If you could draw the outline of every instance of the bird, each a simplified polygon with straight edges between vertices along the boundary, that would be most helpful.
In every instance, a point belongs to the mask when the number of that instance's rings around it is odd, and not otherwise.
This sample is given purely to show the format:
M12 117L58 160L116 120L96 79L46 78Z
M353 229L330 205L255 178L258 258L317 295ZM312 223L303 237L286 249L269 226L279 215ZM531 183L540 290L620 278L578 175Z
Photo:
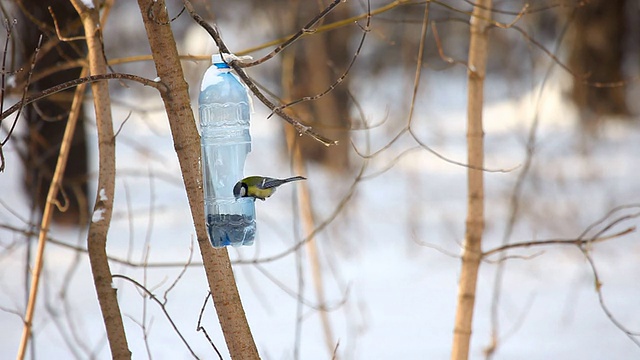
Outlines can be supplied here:
M264 200L272 195L276 190L276 188L286 183L295 181L306 180L306 178L301 176L297 176L281 179L259 176L249 176L237 182L234 187L233 192L236 199L243 197L251 197L255 199L259 199Z

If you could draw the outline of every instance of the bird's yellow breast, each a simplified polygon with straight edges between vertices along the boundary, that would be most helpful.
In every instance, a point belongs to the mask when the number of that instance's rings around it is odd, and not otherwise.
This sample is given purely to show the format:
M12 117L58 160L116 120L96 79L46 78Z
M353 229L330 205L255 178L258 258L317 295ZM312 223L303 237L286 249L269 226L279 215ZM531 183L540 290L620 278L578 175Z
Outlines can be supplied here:
M251 189L250 187L249 195L255 196L257 198L264 199L270 196L275 192L275 188L261 189L257 187L252 187Z

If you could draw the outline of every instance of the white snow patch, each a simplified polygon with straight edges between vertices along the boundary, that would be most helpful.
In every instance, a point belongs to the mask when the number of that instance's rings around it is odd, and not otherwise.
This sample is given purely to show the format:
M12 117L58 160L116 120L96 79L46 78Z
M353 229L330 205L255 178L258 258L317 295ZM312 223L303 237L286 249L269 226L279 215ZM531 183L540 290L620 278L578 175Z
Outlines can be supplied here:
M248 62L252 61L253 57L249 55L239 56L232 54L226 53L222 53L221 55L225 62L229 63L233 61Z
M103 213L104 215L105 209L101 208L96 210L95 210L92 217L92 222L95 223L102 221L104 218Z
M108 200L108 197L106 196L106 192L104 188L101 188L99 192L99 199L100 201L104 201Z
M82 0L83 3L86 7L91 9L94 8L94 5L92 0Z

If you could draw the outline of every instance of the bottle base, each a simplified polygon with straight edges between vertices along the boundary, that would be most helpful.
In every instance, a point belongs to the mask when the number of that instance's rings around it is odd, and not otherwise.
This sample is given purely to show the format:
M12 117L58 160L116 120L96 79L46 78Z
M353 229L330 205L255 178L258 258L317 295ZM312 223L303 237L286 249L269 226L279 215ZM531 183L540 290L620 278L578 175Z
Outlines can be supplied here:
M232 246L236 247L243 246L251 246L254 242L256 228L255 219L246 215L232 214L207 214L207 228L210 240L213 246L217 248L228 246Z

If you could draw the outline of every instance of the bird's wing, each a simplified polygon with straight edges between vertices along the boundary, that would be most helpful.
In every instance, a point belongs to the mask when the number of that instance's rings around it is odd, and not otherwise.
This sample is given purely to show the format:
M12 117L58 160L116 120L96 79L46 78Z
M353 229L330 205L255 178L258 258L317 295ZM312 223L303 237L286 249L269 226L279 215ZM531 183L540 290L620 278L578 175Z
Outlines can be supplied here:
M265 178L262 182L260 187L264 189L274 188L279 186L286 182L280 179L270 178Z
M259 186L260 188L264 189L275 188L285 183L301 180L307 179L301 176L296 176L285 179L267 178L265 177Z

